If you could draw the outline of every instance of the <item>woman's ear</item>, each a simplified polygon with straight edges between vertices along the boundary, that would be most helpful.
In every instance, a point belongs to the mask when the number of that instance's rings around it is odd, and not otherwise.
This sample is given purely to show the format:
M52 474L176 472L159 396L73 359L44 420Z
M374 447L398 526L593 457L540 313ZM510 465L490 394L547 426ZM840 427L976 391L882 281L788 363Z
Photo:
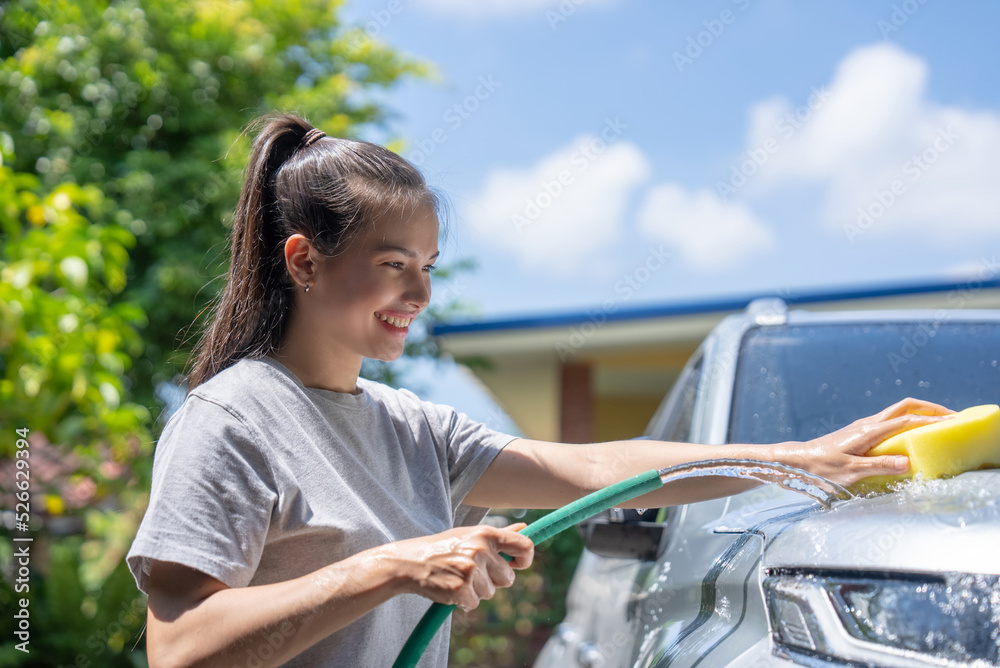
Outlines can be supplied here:
M315 273L317 266L315 260L315 252L310 242L302 234L293 234L285 241L284 252L287 270L292 278L300 287L304 287L307 282L315 284Z

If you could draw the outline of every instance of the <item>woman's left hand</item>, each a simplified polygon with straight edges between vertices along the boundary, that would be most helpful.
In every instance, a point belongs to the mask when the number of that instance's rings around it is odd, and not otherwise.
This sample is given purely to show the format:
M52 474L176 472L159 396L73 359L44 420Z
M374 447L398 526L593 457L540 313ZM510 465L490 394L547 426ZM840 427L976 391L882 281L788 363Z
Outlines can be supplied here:
M906 456L885 456L869 457L865 456L868 451L895 434L946 419L956 412L938 404L907 397L876 414L856 421L836 431L809 441L779 444L779 460L789 465L798 467L842 485L848 486L866 477L877 475L904 475L910 467Z

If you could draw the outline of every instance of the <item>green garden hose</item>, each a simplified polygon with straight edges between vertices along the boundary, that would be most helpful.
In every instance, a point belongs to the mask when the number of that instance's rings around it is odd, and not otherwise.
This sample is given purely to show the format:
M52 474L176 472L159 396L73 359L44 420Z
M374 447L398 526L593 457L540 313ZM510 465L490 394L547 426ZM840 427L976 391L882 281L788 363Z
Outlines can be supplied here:
M748 478L764 482L775 483L804 494L828 507L832 499L850 494L839 485L800 470L782 465L751 460L722 459L688 464L657 470L650 470L595 492L554 511L522 529L520 533L530 538L536 545L572 526L608 509L615 507L644 494L658 489L666 482L690 477L719 476ZM434 603L420 621L398 655L392 668L415 668L433 637L457 606ZM502 555L509 561L510 557Z

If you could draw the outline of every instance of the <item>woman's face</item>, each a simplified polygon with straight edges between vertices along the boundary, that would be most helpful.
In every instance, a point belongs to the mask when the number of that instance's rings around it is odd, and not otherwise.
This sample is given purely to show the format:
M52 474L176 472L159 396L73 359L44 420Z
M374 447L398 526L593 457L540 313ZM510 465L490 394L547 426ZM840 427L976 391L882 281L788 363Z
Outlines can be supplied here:
M438 253L438 220L433 210L423 209L408 215L385 215L359 234L342 253L334 257L319 256L315 282L308 293L300 293L299 306L308 312L307 319L315 329L319 344L347 354L388 361L400 358L411 321L428 305L431 296L430 271Z

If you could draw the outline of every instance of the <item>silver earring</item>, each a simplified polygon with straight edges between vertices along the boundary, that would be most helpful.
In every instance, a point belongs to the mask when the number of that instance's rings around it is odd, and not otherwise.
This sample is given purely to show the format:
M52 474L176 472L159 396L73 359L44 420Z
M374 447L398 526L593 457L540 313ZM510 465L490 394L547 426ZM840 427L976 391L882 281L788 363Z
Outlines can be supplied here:
M307 280L304 290L304 292L308 293L310 288L309 282Z

